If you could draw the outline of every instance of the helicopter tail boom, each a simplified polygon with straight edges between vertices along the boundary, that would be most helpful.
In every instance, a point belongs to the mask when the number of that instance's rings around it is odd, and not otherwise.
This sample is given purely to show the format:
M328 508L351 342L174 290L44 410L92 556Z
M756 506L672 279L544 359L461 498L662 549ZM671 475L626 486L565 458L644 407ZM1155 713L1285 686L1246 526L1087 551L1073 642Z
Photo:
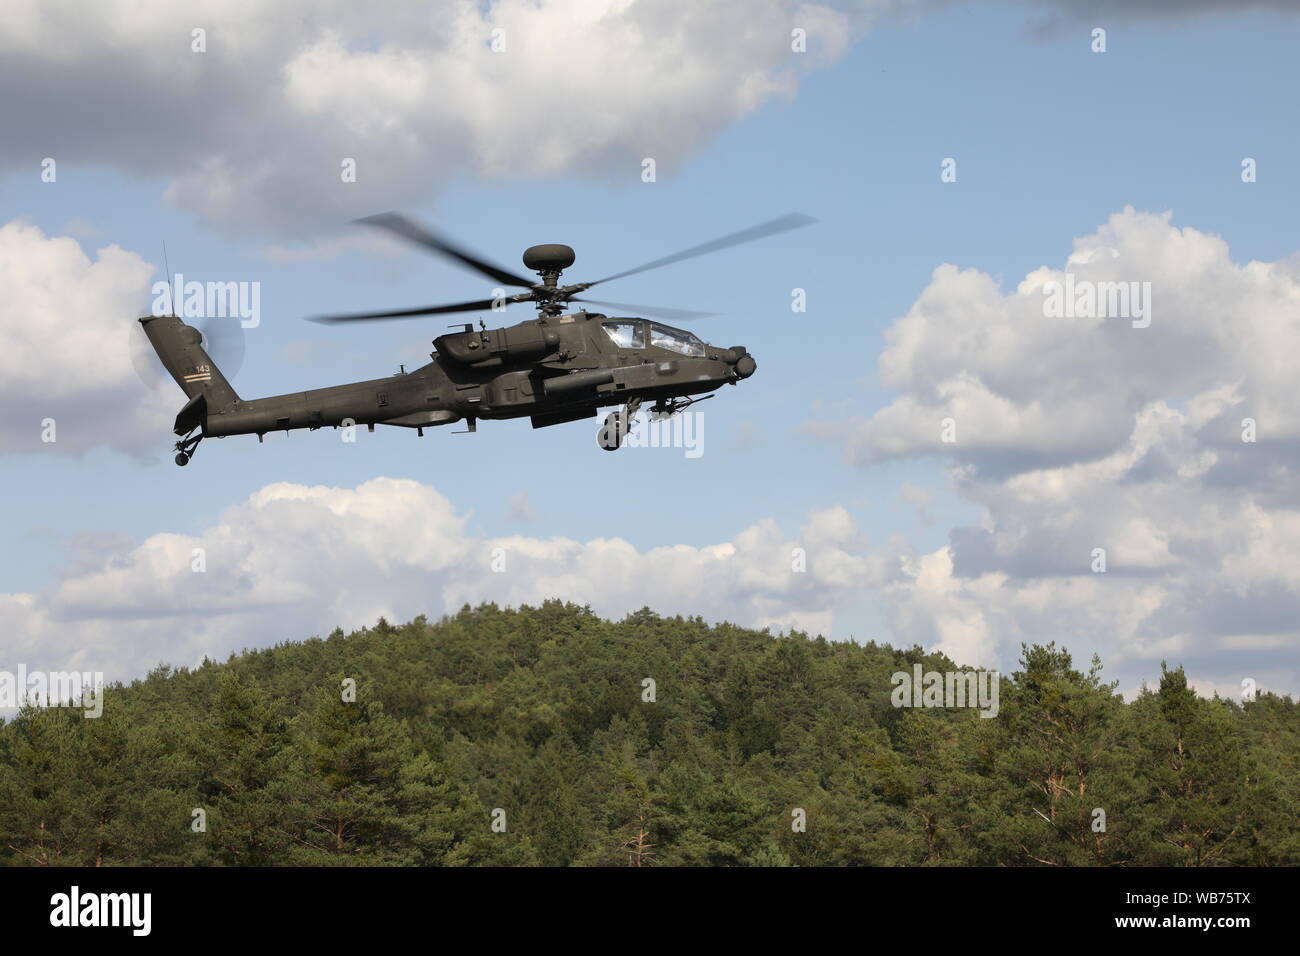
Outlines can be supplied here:
M201 408L203 412L233 406L240 399L203 347L201 332L185 324L177 316L148 316L139 319L150 342L164 366L190 400L186 406L190 419ZM183 424L178 417L177 429ZM186 417L184 410L181 417Z

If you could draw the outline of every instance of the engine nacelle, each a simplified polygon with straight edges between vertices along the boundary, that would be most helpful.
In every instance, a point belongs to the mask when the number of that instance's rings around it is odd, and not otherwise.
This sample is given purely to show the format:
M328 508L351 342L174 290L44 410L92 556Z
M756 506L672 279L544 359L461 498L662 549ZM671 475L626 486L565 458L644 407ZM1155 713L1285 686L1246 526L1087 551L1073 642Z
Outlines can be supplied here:
M557 332L536 322L529 322L507 328L444 334L433 341L439 355L464 366L482 366L488 363L503 364L538 360L555 351L561 342Z

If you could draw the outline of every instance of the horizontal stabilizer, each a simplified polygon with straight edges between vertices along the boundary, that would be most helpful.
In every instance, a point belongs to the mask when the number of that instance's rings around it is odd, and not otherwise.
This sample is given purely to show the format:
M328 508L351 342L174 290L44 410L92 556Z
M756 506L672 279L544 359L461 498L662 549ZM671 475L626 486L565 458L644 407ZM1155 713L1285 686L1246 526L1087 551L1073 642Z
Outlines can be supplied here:
M182 436L197 428L201 427L205 424L207 415L207 404L206 397L202 392L192 397L181 410L177 416L174 427L174 433Z

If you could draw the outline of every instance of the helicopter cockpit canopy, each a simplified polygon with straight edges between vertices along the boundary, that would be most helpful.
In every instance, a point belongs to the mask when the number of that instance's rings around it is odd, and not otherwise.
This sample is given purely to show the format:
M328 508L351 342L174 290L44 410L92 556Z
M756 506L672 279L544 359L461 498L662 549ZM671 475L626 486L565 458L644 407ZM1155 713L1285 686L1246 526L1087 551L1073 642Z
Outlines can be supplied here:
M691 357L705 357L705 344L691 333L640 319L613 319L602 322L602 328L619 349L645 348L645 326L649 325L650 345Z
M644 333L644 324L639 320L612 320L601 323L606 334L615 344L619 348L644 348L645 344Z
M705 345L691 333L650 322L650 341L652 346L667 349L691 357L701 358L705 356Z

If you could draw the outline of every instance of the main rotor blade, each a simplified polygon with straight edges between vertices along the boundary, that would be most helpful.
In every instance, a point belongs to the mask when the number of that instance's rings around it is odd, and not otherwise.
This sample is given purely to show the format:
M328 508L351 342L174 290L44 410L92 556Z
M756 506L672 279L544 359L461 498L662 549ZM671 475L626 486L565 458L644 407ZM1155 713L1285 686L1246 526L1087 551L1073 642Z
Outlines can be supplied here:
M623 311L628 315L649 316L680 321L713 317L719 313L691 311L665 307L641 305L586 299L573 297L569 301L612 307Z
M507 304L533 300L533 295L529 293L498 299L490 299L435 306L430 306L379 313L355 313L310 317L310 321L326 324L331 324L359 320L370 320L403 318L428 315L470 311L485 311L492 310L493 306L503 302Z
M800 213L792 213L719 238L590 283L585 283L586 287L650 270L698 256L808 225L817 220Z
M479 255L434 234L424 227L401 215L390 212L355 220L360 223L381 228L457 261L482 274L504 284L531 288L536 282L510 272L489 262Z

